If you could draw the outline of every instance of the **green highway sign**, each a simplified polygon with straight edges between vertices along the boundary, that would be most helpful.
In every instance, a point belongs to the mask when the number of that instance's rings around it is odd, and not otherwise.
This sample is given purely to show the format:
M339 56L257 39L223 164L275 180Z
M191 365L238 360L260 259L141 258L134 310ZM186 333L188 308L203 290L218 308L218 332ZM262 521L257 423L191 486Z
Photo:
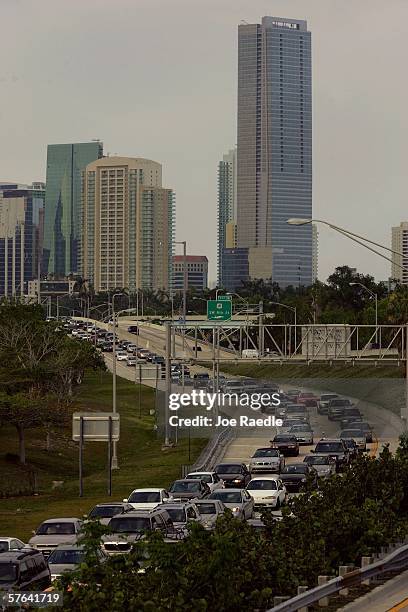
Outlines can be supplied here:
M232 301L232 296L230 295L221 295L217 297L218 302L219 301Z
M219 299L217 300L207 300L207 319L213 321L227 321L231 319L232 315L232 301L224 299L224 300ZM225 297L230 297L228 296L222 296Z

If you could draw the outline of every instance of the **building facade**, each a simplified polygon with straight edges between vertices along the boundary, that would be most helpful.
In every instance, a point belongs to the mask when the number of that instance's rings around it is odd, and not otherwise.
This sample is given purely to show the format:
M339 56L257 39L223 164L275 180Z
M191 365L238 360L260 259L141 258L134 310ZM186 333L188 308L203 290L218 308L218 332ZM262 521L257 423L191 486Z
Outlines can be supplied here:
M223 288L228 291L234 292L239 290L242 285L242 282L249 280L249 248L226 248L223 250L222 267Z
M103 153L103 144L98 141L85 143L47 145L46 199L44 229L44 249L43 262L44 272L59 277L79 273L81 222L82 215L81 208L81 179L83 170L91 162L102 157Z
M81 263L80 267L82 276L88 279L97 292L117 288L127 288L131 291L141 288L146 289L169 289L171 285L171 261L173 250L175 219L175 200L173 190L162 188L162 166L157 162L141 158L107 157L91 162L83 172L82 234Z
M217 253L217 277L219 286L223 286L222 271L222 257L224 248L234 248L236 245L236 226L237 204L237 149L231 149L218 164L218 193L217 242L218 246Z
M242 248L268 248L268 270L263 264L263 273L283 287L290 285L310 285L312 281L312 228L310 224L302 226L289 226L286 222L289 217L312 218L312 103L311 36L305 21L264 16L261 24L242 24L238 30L238 85L237 176L237 247ZM261 278L261 271L254 270L256 277Z
M37 278L41 260L43 223L44 199L43 191L38 183L28 186L15 183L0 183L0 296L7 296L23 295L27 292L28 282Z
M399 226L392 227L392 250L396 252L391 255L393 261L391 268L391 278L396 280L402 284L408 284L408 272L399 267L402 266L408 269L408 222L401 222Z
M317 225L313 223L312 226L312 284L318 279L318 230Z
M208 260L206 256L202 256L186 255L187 279L187 289L196 289L200 291L208 287ZM174 255L172 259L173 263L173 288L176 292L182 290L184 286L184 255Z

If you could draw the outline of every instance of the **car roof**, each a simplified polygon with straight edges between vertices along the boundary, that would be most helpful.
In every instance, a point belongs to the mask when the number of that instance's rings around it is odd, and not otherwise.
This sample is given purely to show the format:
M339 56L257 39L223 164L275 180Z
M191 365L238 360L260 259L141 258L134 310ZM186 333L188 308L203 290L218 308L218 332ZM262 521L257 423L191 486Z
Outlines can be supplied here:
M76 517L64 517L62 518L56 518L48 519L42 522L41 524L48 523L59 523L64 521L67 522L71 521L72 522L81 522L82 519L80 519Z
M14 551L7 551L0 554L0 562L10 562L19 560L23 559L27 556L33 556L36 554L43 554L39 550L29 547L27 548Z
M122 506L128 505L128 503L126 502L121 501L115 502L111 501L113 502L109 502L99 503L94 506L94 508L99 507Z
M153 487L149 488L141 488L135 489L131 492L133 493L138 492L153 492L164 491L165 489L161 487Z
M23 541L21 540L20 539L16 537L4 536L0 536L0 540L3 541L10 541L16 539L20 541Z
M200 474L207 475L212 475L215 473L212 471L195 471L193 472L189 472L188 475L196 475Z
M257 476L252 478L250 482L260 480L273 480L275 481L279 479L281 477L278 475L265 475L261 476ZM225 489L228 490L232 490L230 489Z
M209 497L208 497L203 500L199 500L202 501L206 501L207 499L211 499L212 494L213 495L217 495L220 493L237 492L241 492L245 489L228 487L229 488L219 489L217 490L212 492Z
M57 545L55 549L53 550L84 550L84 546L83 544L75 543L62 543L58 545Z
M318 441L317 445L318 444L321 442L342 442L342 439L340 438L322 438Z

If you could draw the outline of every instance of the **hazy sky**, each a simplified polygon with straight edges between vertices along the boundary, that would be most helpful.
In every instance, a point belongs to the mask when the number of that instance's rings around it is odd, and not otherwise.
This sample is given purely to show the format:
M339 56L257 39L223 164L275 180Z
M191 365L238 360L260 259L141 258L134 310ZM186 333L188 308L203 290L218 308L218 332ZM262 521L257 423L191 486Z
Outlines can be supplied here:
M177 191L177 239L187 239L190 253L207 255L211 263L210 278L215 278L217 162L236 141L237 27L240 21L257 22L265 15L306 19L312 32L313 74L314 217L325 219L389 245L392 225L408 219L407 176L408 89L406 65L408 54L408 0L0 0L0 179L24 182L45 179L46 143L86 141L96 137L102 139L107 153L151 158L163 163L164 185ZM322 226L319 239L319 277L324 280L335 265L348 264L382 279L389 276L389 264Z

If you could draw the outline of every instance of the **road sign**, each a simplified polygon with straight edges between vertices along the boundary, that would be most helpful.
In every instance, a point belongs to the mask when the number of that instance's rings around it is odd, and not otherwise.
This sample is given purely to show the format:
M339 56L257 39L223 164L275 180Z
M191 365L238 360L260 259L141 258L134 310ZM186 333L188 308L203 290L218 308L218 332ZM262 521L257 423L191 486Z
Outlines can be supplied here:
M80 441L80 429L81 417L83 422L83 441L109 441L110 437L109 432L109 419L112 419L111 441L119 441L120 423L119 414L106 412L78 412L73 414L72 440L76 441Z
M219 301L232 301L232 296L230 295L221 295L217 297L218 302Z
M207 300L207 319L213 321L227 321L231 319L232 315L232 304L231 300Z

